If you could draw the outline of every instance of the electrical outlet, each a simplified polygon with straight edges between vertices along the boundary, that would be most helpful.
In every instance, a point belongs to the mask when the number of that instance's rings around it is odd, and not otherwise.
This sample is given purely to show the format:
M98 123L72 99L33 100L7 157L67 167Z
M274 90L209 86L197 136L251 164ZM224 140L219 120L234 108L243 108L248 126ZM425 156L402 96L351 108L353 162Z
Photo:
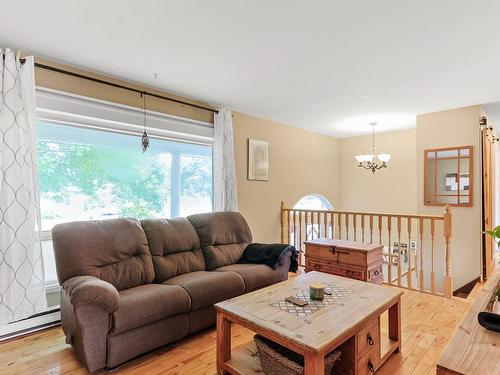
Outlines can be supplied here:
M417 242L415 241L411 241L410 244L410 248L412 249L416 249L417 247Z

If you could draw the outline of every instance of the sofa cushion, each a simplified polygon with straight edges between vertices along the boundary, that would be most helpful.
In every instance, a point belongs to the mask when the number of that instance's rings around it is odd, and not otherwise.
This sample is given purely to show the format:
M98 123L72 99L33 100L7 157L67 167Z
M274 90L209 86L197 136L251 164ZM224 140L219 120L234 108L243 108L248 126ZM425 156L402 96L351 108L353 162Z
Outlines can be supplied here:
M149 324L176 314L188 312L190 308L190 297L184 289L178 286L172 285L148 284L125 290L120 292L120 300L118 309L112 314L112 334L116 334Z
M177 285L183 287L187 292L191 299L191 310L195 310L204 307L212 305L215 303L243 294L245 291L245 284L241 276L234 272L217 272L197 271L174 277L163 283L165 285Z
M199 238L194 228L186 218L177 218L173 219L160 219L144 220L140 222L145 231L152 257L155 273L155 282L160 283L175 276L190 272L206 270L205 261L200 245Z
M243 279L245 283L246 288L246 292L249 292L259 288L273 284L281 279L280 275L276 273L273 269L266 265L262 264L234 264L226 266L217 269L214 271L223 272L235 272L239 274Z
M252 242L252 238L250 229L246 221L240 213L236 212L216 212L212 213L198 214L189 216L188 220L193 224L200 239L201 245L205 258L207 270L214 270L217 268L236 263L240 258L247 245Z
M53 244L59 284L74 276L94 276L111 284L118 290L126 289L153 282L154 276L154 269L145 234L139 222L134 219L112 219L108 220L87 221L67 223L56 225L52 231Z

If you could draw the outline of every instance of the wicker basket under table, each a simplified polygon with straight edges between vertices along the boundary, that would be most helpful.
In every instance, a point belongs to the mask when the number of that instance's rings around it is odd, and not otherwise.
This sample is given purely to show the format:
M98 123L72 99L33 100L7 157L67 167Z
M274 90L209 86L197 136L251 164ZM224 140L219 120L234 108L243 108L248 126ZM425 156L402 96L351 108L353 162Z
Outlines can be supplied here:
M262 369L266 375L304 375L304 357L260 335L255 335L254 340L260 357ZM341 352L335 350L325 356L325 375L330 375L334 365L340 358Z

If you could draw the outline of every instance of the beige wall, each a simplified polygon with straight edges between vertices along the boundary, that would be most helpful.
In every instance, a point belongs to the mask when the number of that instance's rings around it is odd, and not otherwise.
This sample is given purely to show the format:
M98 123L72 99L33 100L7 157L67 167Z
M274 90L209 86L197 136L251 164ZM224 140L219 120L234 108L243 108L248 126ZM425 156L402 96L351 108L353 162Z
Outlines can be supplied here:
M481 266L480 233L481 213L480 188L479 126L480 106L471 106L457 109L419 115L417 117L417 163L418 167L417 182L418 192L417 209L419 214L442 214L443 207L424 206L424 149L473 145L473 207L452 207L452 270L456 289L480 276ZM437 275L442 275L442 270L436 270Z
M327 137L247 115L235 112L233 120L235 154L237 175L239 211L248 219L253 233L255 241L270 242L278 242L280 238L280 201L284 200L286 207L291 207L302 197L311 193L322 194L335 208L338 204L338 143L335 138ZM269 181L247 181L247 138L252 138L269 142Z
M371 136L367 136L339 139L339 208L345 210L404 213L415 213L417 209L417 190L416 181L417 175L416 170L417 166L416 153L416 129L376 134L375 140L376 146L376 152L392 154L388 169L381 169L374 174L356 166L357 162L354 157L359 154L366 154L370 152Z

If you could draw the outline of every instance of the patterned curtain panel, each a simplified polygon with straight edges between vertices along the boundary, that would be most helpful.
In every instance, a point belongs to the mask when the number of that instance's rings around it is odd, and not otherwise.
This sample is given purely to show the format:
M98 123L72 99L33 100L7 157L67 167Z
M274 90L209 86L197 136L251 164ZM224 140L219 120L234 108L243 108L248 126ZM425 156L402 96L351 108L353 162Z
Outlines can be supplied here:
M12 50L0 50L0 187L0 325L26 318L47 308L44 283L44 271L39 233L40 229L39 195L37 182L35 122L36 116L34 70L34 62L32 57L26 58L23 65Z
M213 180L214 178L214 211L237 211L237 201L236 178L233 140L232 113L230 109L220 109L218 114L214 115L214 136L215 140L214 147L214 157L213 161L214 165Z

